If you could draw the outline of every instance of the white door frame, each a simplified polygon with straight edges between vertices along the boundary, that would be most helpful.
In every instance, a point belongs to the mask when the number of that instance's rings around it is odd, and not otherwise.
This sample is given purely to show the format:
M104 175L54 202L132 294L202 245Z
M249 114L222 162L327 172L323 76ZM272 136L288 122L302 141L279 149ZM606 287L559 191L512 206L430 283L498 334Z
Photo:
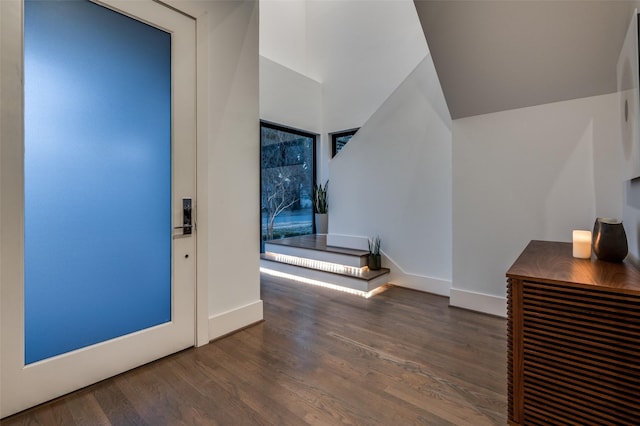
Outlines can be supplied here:
M206 3L197 1L175 0L154 0L190 17L196 21L196 149L196 202L194 209L197 221L197 231L199 236L196 242L197 246L196 273L196 333L195 347L202 346L210 342L209 308L209 271L208 267L209 247L209 199L208 195L209 165L209 82L209 13Z
M11 321L20 316L23 309L24 292L22 287L24 272L22 261L24 250L23 239L24 219L23 214L15 214L16 210L13 206L22 204L24 182L23 177L24 122L23 73L23 0L0 0L0 50L2 54L0 68L0 163L0 322ZM199 234L196 251L195 328L195 338L194 345L199 346L208 343L208 310L207 261L197 261L206 258L207 250L207 199L198 197L206 194L206 184L200 185L206 177L206 155L197 155L196 202L194 206ZM206 87L208 62L207 53L207 35L206 14L196 20L196 65L197 75L196 86ZM196 150L206 153L207 128L206 123L207 112L206 91L196 90ZM0 365L7 361L0 350ZM13 413L0 411L0 418ZM0 343L5 338L0 334Z

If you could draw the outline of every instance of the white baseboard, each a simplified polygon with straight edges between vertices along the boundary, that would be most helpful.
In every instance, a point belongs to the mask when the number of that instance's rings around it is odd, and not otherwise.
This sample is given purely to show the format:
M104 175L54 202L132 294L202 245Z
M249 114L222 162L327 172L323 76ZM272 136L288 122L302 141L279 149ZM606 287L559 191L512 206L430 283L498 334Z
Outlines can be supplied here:
M458 289L452 288L450 291L450 306L453 306L494 315L506 318L507 314L506 309L506 298Z
M450 282L448 281L437 279L429 277L403 273L393 267L390 274L389 283L398 286L448 297L450 293Z
M382 265L390 269L389 283L398 286L449 297L450 293L451 282L446 280L415 274L404 270L391 258L383 252L381 252L383 256Z
M210 316L208 321L209 329L209 340L213 340L220 337L233 332L247 326L263 320L263 302L260 300L223 313Z
M389 283L394 285L448 297L450 297L449 305L506 318L506 298L458 289L451 288L453 282L446 280L420 275L403 270L394 260L383 253L383 266L390 268ZM368 250L368 238L359 236L329 233L327 237L327 245L358 249Z

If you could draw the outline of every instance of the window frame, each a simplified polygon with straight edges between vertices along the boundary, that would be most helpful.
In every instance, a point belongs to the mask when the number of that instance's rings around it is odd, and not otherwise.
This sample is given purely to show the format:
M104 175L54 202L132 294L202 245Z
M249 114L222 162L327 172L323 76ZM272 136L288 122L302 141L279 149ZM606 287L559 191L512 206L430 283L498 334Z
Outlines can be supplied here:
M347 136L351 136L352 137L357 133L360 128L352 128L354 129L350 129L337 132L329 133L329 134L331 138L332 154L332 158L336 156L339 151L337 148L337 139L341 137Z
M259 212L258 216L260 229L260 249L261 253L264 252L264 244L262 228L262 211L263 207L262 198L263 197L262 190L263 186L262 175L262 150L263 146L262 141L262 127L294 134L303 137L307 137L312 139L312 148L311 148L313 160L312 161L312 188L317 182L317 158L318 134L293 127L280 124L264 120L260 120L259 123L260 136L259 151L259 156L258 160L259 164ZM315 225L315 221L312 214L312 233L316 233Z

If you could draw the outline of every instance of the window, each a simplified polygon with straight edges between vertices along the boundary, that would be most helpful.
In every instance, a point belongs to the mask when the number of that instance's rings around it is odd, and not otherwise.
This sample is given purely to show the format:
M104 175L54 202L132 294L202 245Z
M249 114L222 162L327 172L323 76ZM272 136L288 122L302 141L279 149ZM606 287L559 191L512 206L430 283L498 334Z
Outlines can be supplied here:
M313 194L313 186L315 182L315 150L316 136L309 133L268 123L261 122L261 250L264 250L264 241L313 233L313 214L311 198Z
M356 133L360 128L353 129L334 133L331 134L332 144L332 157L336 155L347 143Z

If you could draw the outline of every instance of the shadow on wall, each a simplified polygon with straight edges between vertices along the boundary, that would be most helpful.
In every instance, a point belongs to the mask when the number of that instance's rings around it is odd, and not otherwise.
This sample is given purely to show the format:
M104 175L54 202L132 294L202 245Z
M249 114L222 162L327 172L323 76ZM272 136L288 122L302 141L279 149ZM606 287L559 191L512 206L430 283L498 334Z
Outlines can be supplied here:
M369 119L329 165L331 178L329 230L331 234L354 236L381 236L385 256L397 265L393 272L403 269L403 278L414 283L410 287L434 292L433 287L439 287L438 294L448 294L448 286L451 279L451 223L452 219L451 198L451 121L447 114L446 105L431 57L427 55ZM402 285L399 278L394 278L394 283Z
M627 186L627 202L629 206L640 210L640 177L635 179L631 180Z
M627 214L625 218L625 226L627 229L628 238L632 238L636 241L630 244L630 254L637 259L630 259L640 267L640 258L639 253L634 253L633 247L640 247L640 215L636 215L636 220L634 220L632 216L629 221L630 215ZM626 196L627 206L640 212L640 177L626 182L628 182L626 188Z

